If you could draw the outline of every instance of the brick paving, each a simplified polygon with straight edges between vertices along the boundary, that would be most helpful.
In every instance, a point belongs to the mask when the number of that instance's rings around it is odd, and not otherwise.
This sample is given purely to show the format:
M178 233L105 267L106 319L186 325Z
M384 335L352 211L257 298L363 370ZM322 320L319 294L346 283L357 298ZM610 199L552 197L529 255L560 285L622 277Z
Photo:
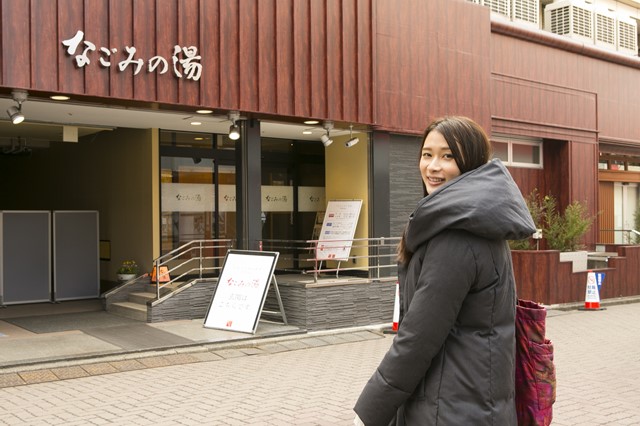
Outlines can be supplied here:
M351 425L353 414L351 408L362 387L389 346L392 336L364 330L323 335L302 335L295 339L269 340L246 347L219 348L214 346L188 352L104 361L85 360L76 364L0 374L0 424L5 425L152 425ZM640 425L640 303L610 306L602 311L550 311L547 335L554 342L558 380L557 401L554 407L554 425Z

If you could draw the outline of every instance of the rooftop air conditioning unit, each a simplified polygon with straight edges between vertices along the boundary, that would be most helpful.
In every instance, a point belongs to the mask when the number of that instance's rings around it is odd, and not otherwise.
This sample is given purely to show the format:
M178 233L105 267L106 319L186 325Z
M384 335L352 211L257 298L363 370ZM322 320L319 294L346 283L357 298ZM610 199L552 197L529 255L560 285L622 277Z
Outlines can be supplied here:
M616 13L613 11L606 8L596 7L594 10L594 41L597 46L603 47L615 50L616 48Z
M540 2L537 0L512 0L512 15L511 13L512 20L516 22L534 26L540 28L539 20L540 18Z
M580 0L560 0L546 6L544 10L544 29L553 33L586 42L593 43L593 8L589 5Z
M481 0L483 5L488 7L492 12L503 16L511 19L511 0Z
M630 55L638 56L637 21L629 16L622 15L618 15L616 20L617 50L621 53L632 54Z

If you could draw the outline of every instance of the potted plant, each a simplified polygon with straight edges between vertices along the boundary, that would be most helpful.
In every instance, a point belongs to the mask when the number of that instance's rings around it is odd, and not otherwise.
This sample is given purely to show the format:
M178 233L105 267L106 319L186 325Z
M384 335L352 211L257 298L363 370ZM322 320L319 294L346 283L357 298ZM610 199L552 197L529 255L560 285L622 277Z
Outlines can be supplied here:
M131 280L136 277L138 272L139 268L137 264L134 260L124 260L121 265L117 271L118 279L119 281L123 282Z
M546 241L546 248L560 251L560 261L572 261L574 272L582 271L587 269L587 254L581 241L592 225L594 218L589 216L586 205L578 201L574 201L566 207L563 212L558 211L557 201L553 195L546 195L542 198L536 188L525 200L537 228L541 230L542 236ZM532 250L531 239L518 242L511 242L511 248L515 250Z

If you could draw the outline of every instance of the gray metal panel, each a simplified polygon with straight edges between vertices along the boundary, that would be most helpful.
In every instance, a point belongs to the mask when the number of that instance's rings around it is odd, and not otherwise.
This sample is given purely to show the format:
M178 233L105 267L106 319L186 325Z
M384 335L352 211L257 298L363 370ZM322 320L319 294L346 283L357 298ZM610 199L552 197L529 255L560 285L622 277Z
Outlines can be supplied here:
M62 300L92 298L98 297L100 289L99 270L99 246L98 211L54 211L53 216L54 244L54 300Z
M51 258L50 211L5 211L0 213L2 217L2 227L0 237L2 241L2 268L0 272L2 284L0 288L2 304L41 302L51 300Z
M423 196L422 183L419 170L419 165L421 142L421 136L413 136L391 135L391 140L389 157L390 181L390 228L391 236L398 237L402 235L410 214L414 211L418 202Z

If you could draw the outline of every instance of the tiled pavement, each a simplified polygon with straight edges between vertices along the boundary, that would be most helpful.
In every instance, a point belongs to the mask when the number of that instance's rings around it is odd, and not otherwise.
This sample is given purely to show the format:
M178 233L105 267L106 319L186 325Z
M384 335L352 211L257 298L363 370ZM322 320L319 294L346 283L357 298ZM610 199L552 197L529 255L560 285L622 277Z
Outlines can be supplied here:
M0 368L0 388L84 377L151 368L221 360L256 355L267 355L282 352L313 348L343 343L358 342L382 338L382 332L378 330L354 329L302 335L285 336L250 340L222 342L191 347L173 348L96 357L78 358L69 360L45 362Z
M362 387L391 343L391 337L372 330L353 329L321 334L304 334L236 343L187 348L181 351L134 354L119 357L76 360L72 365L54 366L4 373L0 390L0 424L40 425L49 424L81 425L90 424L144 425L148 424L229 425L350 425L353 415L351 408ZM606 310L588 312L576 310L549 310L547 335L554 343L558 379L557 400L554 406L554 425L640 425L640 303L607 306Z

